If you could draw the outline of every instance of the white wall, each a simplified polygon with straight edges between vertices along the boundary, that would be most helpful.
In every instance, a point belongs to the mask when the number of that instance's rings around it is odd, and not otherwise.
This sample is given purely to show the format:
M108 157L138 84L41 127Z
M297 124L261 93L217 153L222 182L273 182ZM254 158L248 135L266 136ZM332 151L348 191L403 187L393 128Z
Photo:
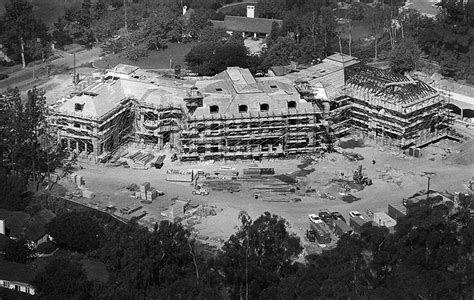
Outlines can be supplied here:
M13 290L15 290L16 285L18 287L20 292L29 293L27 294L35 295L35 289L30 285L25 283L10 281L0 279L0 288L7 288Z
M5 222L4 220L0 220L0 234L6 235L5 234Z

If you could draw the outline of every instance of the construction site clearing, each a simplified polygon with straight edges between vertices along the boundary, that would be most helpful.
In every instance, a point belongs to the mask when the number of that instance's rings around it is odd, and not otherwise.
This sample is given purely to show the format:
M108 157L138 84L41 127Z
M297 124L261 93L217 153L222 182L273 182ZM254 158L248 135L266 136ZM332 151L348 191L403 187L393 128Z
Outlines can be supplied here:
M60 181L69 190L68 197L72 200L107 212L124 221L135 220L151 229L161 220L180 222L191 230L197 239L218 247L237 229L239 212L245 210L254 219L267 210L288 220L290 231L300 236L309 254L333 247L339 234L350 231L339 216L347 218L350 211L356 211L380 225L393 223L385 213L388 204L399 204L406 198L424 189L430 179L433 189L451 194L467 190L473 175L472 168L467 167L474 162L474 144L458 133L449 95L442 94L425 82L412 78L409 74L401 75L367 66L354 57L336 53L313 65L296 67L278 76L255 77L248 69L230 67L212 77L184 78L165 78L155 73L133 66L121 64L105 73L85 79L69 94L50 105L48 120L57 134L58 142L72 153L78 154L80 168L73 175ZM307 217L322 212L327 222L315 226ZM472 128L461 130L472 137Z
M163 165L158 168L154 167L152 159L141 169L128 168L123 164L97 164L85 159L79 161L79 167L74 174L59 181L69 191L67 197L90 207L108 212L125 222L132 219L152 230L155 223L164 220L180 222L191 231L195 239L218 248L234 233L239 225L238 214L244 210L254 219L267 210L288 220L289 230L300 237L307 253L316 253L335 246L342 224L326 226L331 241L326 244L308 240L307 231L311 229L311 223L308 219L309 214L325 210L337 212L349 220L349 211L359 211L366 219L374 220L377 215L383 220L388 205L400 205L404 199L427 188L428 176L431 180L431 189L440 191L447 195L468 191L473 178L474 148L471 140L461 143L449 140L444 140L420 149L419 157L410 156L408 152L389 148L356 138L341 140L338 145L351 148L335 147L336 152L323 154L309 154L287 159L270 159L259 162L248 160L227 162L219 161L189 162L172 161L172 153L166 150L148 151L155 157L164 157ZM122 152L122 156L116 162L126 162L136 153L145 151L131 147ZM370 179L371 184L363 183L359 177ZM194 191L201 189L208 191L203 195ZM364 159L358 160L350 159L355 156ZM349 158L347 152L353 153Z

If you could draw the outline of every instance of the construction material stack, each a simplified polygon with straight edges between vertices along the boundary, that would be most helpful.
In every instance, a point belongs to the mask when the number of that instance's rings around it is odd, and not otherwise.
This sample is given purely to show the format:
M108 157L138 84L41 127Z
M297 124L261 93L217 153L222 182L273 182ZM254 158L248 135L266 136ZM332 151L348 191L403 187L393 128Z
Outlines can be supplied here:
M149 191L150 187L150 183L148 182L144 182L144 183L140 185L140 199L145 200L147 199L147 192Z
M186 170L184 171L180 170L176 170L170 169L172 170L168 170L167 173L166 179L167 181L186 182L192 182L194 177L193 174L192 170Z

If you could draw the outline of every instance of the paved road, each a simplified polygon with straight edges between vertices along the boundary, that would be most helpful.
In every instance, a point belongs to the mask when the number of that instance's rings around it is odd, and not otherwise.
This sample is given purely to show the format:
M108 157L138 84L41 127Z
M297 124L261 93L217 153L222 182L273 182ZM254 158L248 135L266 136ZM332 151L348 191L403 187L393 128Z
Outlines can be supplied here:
M33 66L28 66L24 69L10 74L8 79L0 81L0 92L4 91L9 87L14 87L18 86L21 90L29 89L34 85L39 85L48 80L45 66L41 65L35 65ZM60 50L55 50L54 55L58 56L60 57L47 63L52 71L57 74L67 72L72 72L72 68L74 67L74 55ZM102 53L102 49L98 47L76 53L76 65L77 67L88 64L98 59L100 54Z

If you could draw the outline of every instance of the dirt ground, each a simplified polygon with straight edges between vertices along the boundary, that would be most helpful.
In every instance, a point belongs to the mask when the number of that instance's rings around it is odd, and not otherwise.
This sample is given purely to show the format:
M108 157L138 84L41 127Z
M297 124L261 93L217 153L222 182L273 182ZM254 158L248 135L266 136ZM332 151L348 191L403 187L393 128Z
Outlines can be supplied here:
M148 214L140 222L151 227L154 222L166 219L159 214L170 205L173 199L191 200L192 204L216 206L217 215L198 219L193 229L199 236L210 244L218 246L234 232L239 224L238 213L244 209L254 219L267 210L284 218L289 222L290 230L302 238L303 243L308 243L304 238L305 232L309 227L308 214L315 213L324 208L333 211L339 211L348 220L348 211L357 210L364 213L369 209L374 212L387 210L388 203L396 203L427 187L427 173L431 174L431 190L446 191L452 193L466 190L466 184L474 175L474 165L460 165L452 163L447 153L456 154L459 144L451 141L442 141L422 150L423 156L419 158L408 157L378 146L366 146L345 150L360 153L365 159L358 162L348 160L338 153L329 154L304 168L312 172L300 179L307 188L313 188L317 192L307 193L298 190L296 194L290 193L277 197L300 198L301 202L267 202L254 198L250 183L242 183L242 191L234 193L211 191L209 196L191 195L192 187L190 183L180 182L169 182L165 180L167 169L202 169L209 173L225 164L219 161L213 162L193 163L171 162L168 155L163 169L138 170L120 167L110 167L83 162L79 165L84 168L76 172L85 178L85 187L97 194L94 200L79 198L93 206L115 205L118 209L138 202L125 187L133 183L151 182L151 186L166 193L149 204L141 204ZM361 191L352 190L352 195L361 199L350 203L343 202L338 192L343 188L329 184L332 179L340 178L351 179L352 173L361 162L365 172L374 183ZM258 166L275 168L276 174L288 174L300 170L297 166L301 164L301 160L269 160L261 162ZM242 173L243 168L254 164L250 161L227 162L226 166L234 167ZM318 193L327 192L336 197L334 200L319 198ZM264 194L264 199L276 196Z

